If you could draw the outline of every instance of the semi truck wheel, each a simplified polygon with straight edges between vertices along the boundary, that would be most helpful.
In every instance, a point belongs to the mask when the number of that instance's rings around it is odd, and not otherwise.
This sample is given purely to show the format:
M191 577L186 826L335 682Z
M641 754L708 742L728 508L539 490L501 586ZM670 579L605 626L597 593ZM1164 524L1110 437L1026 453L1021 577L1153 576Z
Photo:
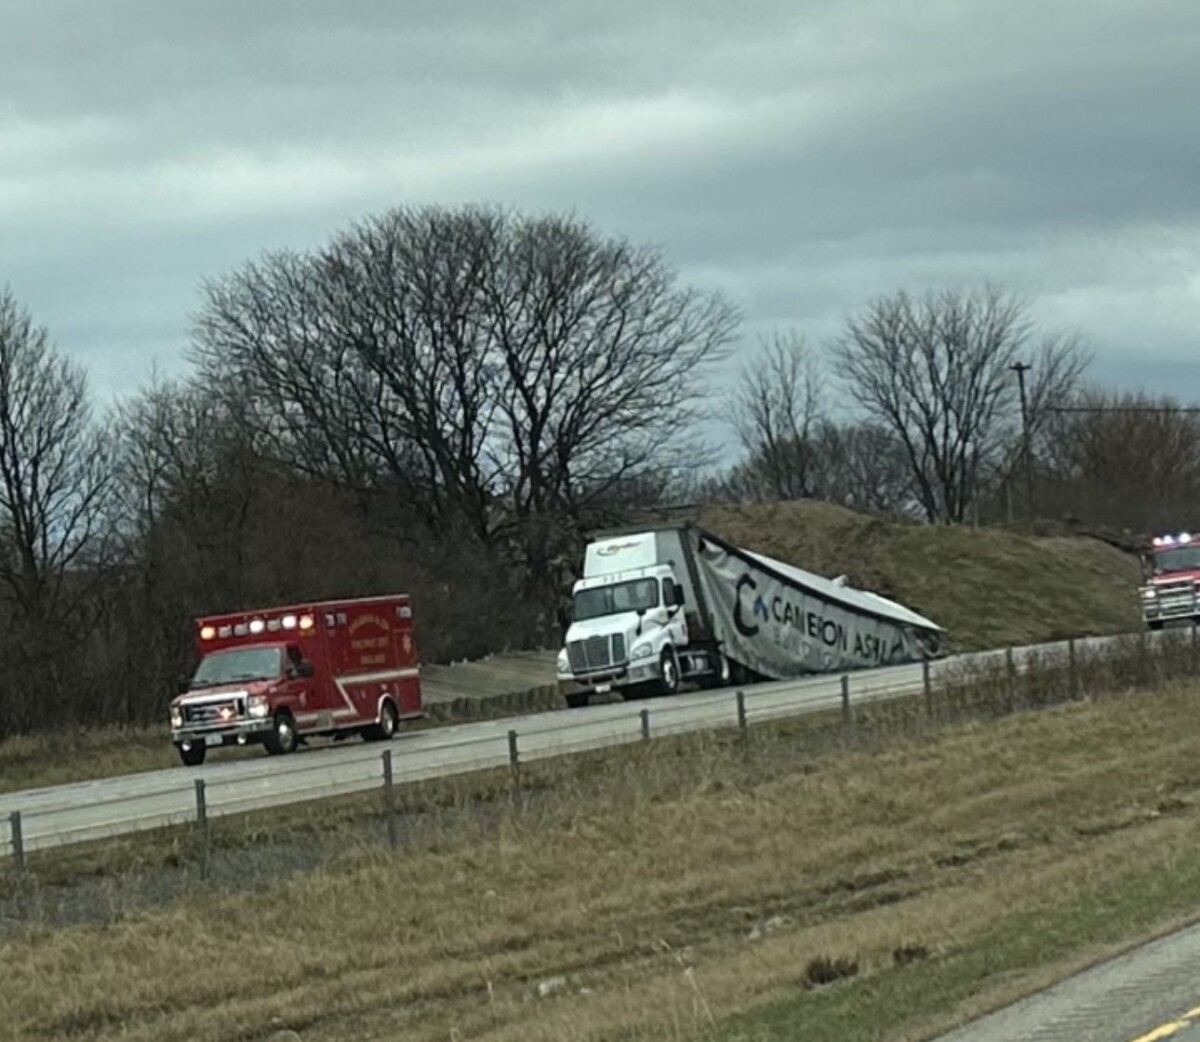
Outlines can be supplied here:
M590 701L590 692L586 691L566 693L564 696L568 708L583 708L588 706Z
M198 766L204 764L206 753L206 745L202 743L198 744L192 744L190 748L184 749L181 743L176 746L183 765L188 766Z
M665 648L660 661L660 689L662 694L670 696L678 692L680 684L678 665L672 648Z
M709 676L705 677L702 686L708 689L717 689L727 687L734 683L734 667L726 655L718 654L716 672Z
M365 741L384 741L393 738L398 728L398 715L393 703L389 700L383 703L381 710L379 722L364 729L363 734Z
M266 736L265 745L268 753L272 755L283 755L293 752L298 744L298 737L294 720L289 712L285 710L275 715L271 732Z

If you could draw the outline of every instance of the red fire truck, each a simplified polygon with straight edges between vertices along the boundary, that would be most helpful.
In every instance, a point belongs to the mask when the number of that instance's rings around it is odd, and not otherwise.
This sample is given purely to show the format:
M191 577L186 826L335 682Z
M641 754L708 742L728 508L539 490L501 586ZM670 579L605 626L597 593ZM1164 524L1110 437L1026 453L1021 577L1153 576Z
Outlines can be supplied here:
M171 738L186 766L203 764L208 747L262 743L270 755L286 754L311 735L343 738L357 732L369 740L390 740L400 721L423 716L422 701L411 604L407 595L398 595L288 606L200 618L194 623L199 666L170 706Z
M1176 535L1157 536L1153 539L1151 552L1143 555L1143 568L1145 581L1140 590L1143 619L1150 629L1159 630L1169 623L1180 622L1195 625L1200 623L1200 538L1186 532Z

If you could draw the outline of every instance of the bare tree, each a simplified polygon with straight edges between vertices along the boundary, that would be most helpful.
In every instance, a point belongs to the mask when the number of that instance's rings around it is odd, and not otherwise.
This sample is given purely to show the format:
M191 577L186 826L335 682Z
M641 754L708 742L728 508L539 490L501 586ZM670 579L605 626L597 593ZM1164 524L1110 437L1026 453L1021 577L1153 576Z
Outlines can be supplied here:
M827 424L820 429L815 448L824 460L826 477L821 498L863 511L875 513L910 514L916 506L912 492L912 479L904 446L891 430L877 424L867 423Z
M84 370L52 350L46 329L36 325L8 289L0 290L0 578L26 619L39 624L53 618L62 601L63 588L69 571L88 562L100 542L105 493L109 487L110 440L92 422Z
M1189 412L1176 398L1086 389L1061 404L1065 411L1051 411L1043 430L1043 466L1039 476L1045 502L1058 516L1068 515L1093 524L1142 531L1200 528L1200 414Z
M904 293L874 301L862 316L851 320L831 353L846 391L872 419L890 429L903 445L911 473L914 494L928 521L960 522L1004 462L1020 433L1020 408L1012 365L1033 352L1040 380L1030 397L1030 426L1043 423L1046 404L1066 397L1082 373L1088 361L1074 338L1049 334L1036 343L1025 305L1012 296L990 287L968 293L946 291L915 300Z
M733 424L752 469L758 496L771 499L793 499L824 496L825 459L816 442L814 432L823 419L823 383L817 359L799 334L792 331L761 340L758 357L744 364L733 403Z
M651 482L667 485L680 466L697 460L695 433L705 367L720 356L736 327L736 312L721 296L681 287L657 250L599 237L583 222L554 217L517 220L508 230L498 271L488 289L490 338L498 374L497 421L489 443L522 556L535 588L556 582L543 563L562 557L592 514L624 487Z
M390 485L425 508L427 523L440 528L464 525L484 542L509 544L535 572L558 553L558 546L614 488L654 473L684 450L698 406L703 366L718 356L734 331L738 315L720 296L680 287L658 251L600 237L582 222L557 217L529 218L471 206L460 210L401 209L364 221L309 256L275 255L209 285L197 326L196 354L208 381L246 390L256 430L286 458L378 488Z

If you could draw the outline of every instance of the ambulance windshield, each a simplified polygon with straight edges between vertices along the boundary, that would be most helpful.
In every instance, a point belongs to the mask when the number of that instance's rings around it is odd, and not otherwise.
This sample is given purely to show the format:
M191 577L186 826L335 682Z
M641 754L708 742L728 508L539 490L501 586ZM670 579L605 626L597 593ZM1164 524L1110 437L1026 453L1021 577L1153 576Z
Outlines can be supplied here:
M245 681L280 678L282 671L282 650L277 647L250 647L215 652L208 655L201 661L190 683L192 689Z

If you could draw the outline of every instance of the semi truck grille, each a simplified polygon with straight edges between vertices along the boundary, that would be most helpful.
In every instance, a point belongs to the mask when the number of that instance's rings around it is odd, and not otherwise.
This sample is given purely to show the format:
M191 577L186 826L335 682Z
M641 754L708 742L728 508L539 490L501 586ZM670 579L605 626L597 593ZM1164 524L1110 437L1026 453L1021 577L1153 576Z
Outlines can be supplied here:
M244 713L239 698L227 700L184 706L184 719L187 724L221 724L235 720Z
M598 636L571 642L568 647L568 654L573 672L582 673L623 665L626 661L626 644L624 635L618 634L609 636Z

